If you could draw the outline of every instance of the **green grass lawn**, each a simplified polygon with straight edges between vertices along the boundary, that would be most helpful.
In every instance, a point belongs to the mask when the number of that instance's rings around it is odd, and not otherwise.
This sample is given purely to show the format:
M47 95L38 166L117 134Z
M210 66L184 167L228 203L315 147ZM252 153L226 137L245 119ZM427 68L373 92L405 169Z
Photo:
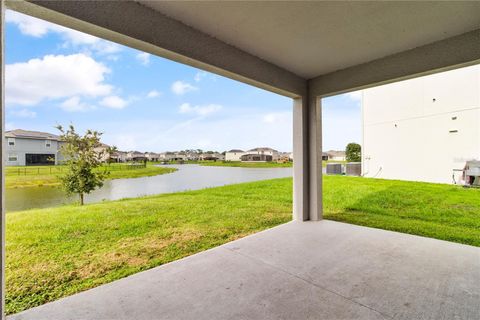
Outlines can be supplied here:
M59 165L57 166L39 166L17 167L6 167L6 187L9 188L35 187L42 186L56 186L60 185L58 177L65 170L64 166ZM98 170L106 170L110 172L108 179L132 178L157 175L174 172L177 169L171 168L158 167L148 163L146 168L131 168L126 164L112 164L103 166Z
M6 231L6 286L7 290L6 303L7 313L13 313L127 276L134 273L163 264L291 220L292 200L292 178L284 178L201 190L79 206L70 206L8 213ZM480 246L480 190L468 189L447 185L394 181L338 176L325 176L324 181L324 218L373 227L403 232Z

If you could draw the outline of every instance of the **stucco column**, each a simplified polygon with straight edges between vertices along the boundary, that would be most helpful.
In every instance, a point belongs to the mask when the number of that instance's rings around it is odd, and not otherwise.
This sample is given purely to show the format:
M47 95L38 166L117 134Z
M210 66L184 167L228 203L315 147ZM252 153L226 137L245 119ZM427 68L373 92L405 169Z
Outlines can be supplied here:
M308 199L309 194L308 175L308 108L308 103L306 103L306 99L300 97L294 99L293 110L293 220L304 221L309 220Z
M322 219L323 215L323 210L322 183L323 179L322 164L322 120L321 97L311 96L310 95L308 107L308 118L309 154L308 152L309 160L309 220L317 221Z
M320 99L309 99L305 97L294 98L293 111L293 172L293 219L298 221L315 220L320 220L322 216L322 165L321 161L322 149L321 110Z

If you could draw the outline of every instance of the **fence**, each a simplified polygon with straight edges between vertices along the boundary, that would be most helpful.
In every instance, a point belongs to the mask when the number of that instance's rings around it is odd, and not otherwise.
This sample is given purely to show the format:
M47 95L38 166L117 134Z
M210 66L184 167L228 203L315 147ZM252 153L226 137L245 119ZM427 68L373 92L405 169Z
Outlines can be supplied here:
M16 176L39 175L47 175L60 174L66 171L68 167L61 165L54 166L32 167L24 166L26 167L6 167L6 176ZM129 170L142 169L146 168L146 164L113 164L109 165L105 165L101 166L98 170L114 171L123 170Z

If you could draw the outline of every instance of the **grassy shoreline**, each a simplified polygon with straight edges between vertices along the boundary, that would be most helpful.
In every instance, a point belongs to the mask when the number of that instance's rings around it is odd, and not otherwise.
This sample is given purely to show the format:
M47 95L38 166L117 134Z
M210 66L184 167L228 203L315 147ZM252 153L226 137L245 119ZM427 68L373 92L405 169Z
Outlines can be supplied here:
M252 162L230 161L187 161L186 164L198 164L202 166L214 166L235 167L258 168L276 168L293 167L293 162L278 163L276 162ZM328 161L322 161L322 167L326 167L327 163L338 163L345 164L347 161L336 161L330 160Z
M233 167L256 168L277 168L292 167L294 163L290 162L283 163L271 162L257 162L223 161L215 161L217 162L210 161L206 161L204 162L198 162L200 165L205 166L216 166Z
M59 186L60 184L58 177L65 168L62 166L57 166L47 167L7 167L6 174L6 188L20 188L46 186ZM124 164L113 164L104 166L99 170L108 170L110 173L106 180L152 176L170 173L177 170L174 168L159 167L152 164L148 163L146 168L138 168L130 169ZM24 175L23 172L27 172Z
M7 313L15 313L81 291L205 250L253 233L290 221L292 208L292 178L283 178L184 192L92 204L81 207L76 205L11 213L7 214L6 236L6 257ZM480 189L465 189L448 185L336 176L324 176L324 217L328 219L424 236L472 245L480 247Z

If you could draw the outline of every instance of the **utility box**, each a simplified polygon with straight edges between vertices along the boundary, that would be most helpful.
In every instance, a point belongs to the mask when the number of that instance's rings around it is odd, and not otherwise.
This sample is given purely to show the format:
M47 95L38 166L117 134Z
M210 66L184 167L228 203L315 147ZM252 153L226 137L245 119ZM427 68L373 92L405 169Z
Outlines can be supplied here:
M476 161L472 160L474 161L467 161L464 171L464 175L465 183L466 186L471 186L480 187L480 161Z
M338 163L327 163L326 168L326 174L335 175L341 175L343 172L342 168L342 164Z
M351 162L346 164L346 175L349 176L361 176L361 162Z

